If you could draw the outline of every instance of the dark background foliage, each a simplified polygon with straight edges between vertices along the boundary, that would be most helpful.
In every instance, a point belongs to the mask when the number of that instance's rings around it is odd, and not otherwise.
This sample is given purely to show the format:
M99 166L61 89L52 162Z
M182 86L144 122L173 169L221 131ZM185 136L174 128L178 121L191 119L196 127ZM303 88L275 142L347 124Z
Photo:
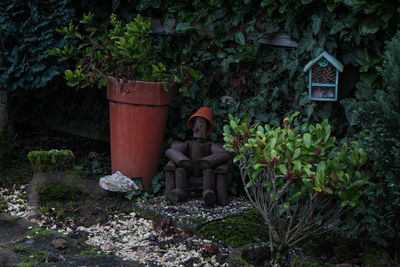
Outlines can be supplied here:
M61 78L66 65L61 65L45 51L50 48L63 46L64 41L53 29L67 24L70 19L78 20L83 13L94 12L98 23L105 22L113 11L126 21L139 13L147 17L175 19L175 35L154 35L154 44L171 72L175 66L183 64L199 70L205 75L199 84L192 84L188 89L188 94L177 93L171 106L164 148L169 147L173 140L190 139L191 133L186 128L185 120L200 106L210 106L214 111L216 128L210 139L222 143L222 128L230 113L240 118L246 111L252 119L277 126L287 114L301 110L301 118L298 122L318 122L327 117L334 126L334 134L344 142L356 138L361 140L369 152L376 176L365 193L365 209L356 211L353 223L346 226L353 237L363 236L381 244L394 244L399 215L394 210L400 210L398 194L399 174L398 134L399 88L394 75L390 76L394 66L399 63L395 48L399 41L393 41L390 45L381 70L385 43L395 35L400 23L399 1L346 0L255 0L196 0L192 1L158 0L123 0L103 1L47 0L43 1L4 1L0 3L0 74L2 83L0 89L7 89L11 95L11 112L17 125L22 128L27 122L40 120L41 116L50 114L64 120L72 119L95 122L104 128L108 128L108 110L104 92L93 88L78 91L66 87ZM339 101L332 103L308 101L307 76L303 72L304 65L324 50L338 58L345 66L339 85ZM285 48L260 44L257 40L264 36L273 36L281 32L289 34L291 39L297 43L297 48ZM228 95L229 102L221 100ZM365 135L355 135L362 130Z
M61 24L66 24L74 15L74 9L69 6L68 0L49 0L47 1L1 1L0 6L0 81L1 79L0 90L8 90L12 97L13 112L20 109L24 110L23 114L29 114L28 110L40 110L42 106L34 106L29 104L31 98L42 99L55 90L62 80L61 76L64 70L64 66L57 64L57 60L48 54L47 50L55 46L59 46L64 45L65 41L56 35L54 28ZM24 121L25 117L20 119Z
M363 233L376 242L386 245L390 242L393 244L393 248L399 248L400 215L400 114L400 32L387 44L384 56L382 67L377 67L378 72L384 83L385 87L379 87L375 84L372 86L365 83L360 83L357 92L369 92L373 96L358 101L354 112L357 120L362 130L359 135L359 139L371 158L374 168L374 175L364 196L366 208L358 213L355 221L348 230L353 234L358 234Z

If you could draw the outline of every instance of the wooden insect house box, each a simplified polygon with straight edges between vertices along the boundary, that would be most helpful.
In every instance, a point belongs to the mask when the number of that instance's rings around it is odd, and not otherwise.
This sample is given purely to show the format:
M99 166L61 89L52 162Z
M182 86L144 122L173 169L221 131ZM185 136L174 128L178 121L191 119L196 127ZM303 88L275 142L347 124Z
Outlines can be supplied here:
M309 99L319 101L336 101L338 94L338 86L339 72L343 72L343 65L335 58L326 52L324 52L308 63L304 68L304 72L309 71Z

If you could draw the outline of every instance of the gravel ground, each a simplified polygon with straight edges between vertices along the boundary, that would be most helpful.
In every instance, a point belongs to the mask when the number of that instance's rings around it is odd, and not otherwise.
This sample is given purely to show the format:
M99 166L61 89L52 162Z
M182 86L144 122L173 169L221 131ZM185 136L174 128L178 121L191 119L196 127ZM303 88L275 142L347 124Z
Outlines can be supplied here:
M14 216L22 217L44 228L54 230L72 236L87 236L86 243L100 247L99 253L107 253L114 254L126 260L130 260L146 264L148 266L227 266L228 256L231 249L211 240L202 239L195 235L170 226L170 220L166 219L158 224L140 217L134 213L128 214L115 214L103 225L98 224L88 227L76 226L73 221L57 221L50 215L33 216L33 212L28 206L26 199L25 185L18 188L6 189L0 188L0 200L5 199L8 205L7 213ZM228 206L211 209L202 208L202 203L198 200L194 200L174 206L169 206L165 211L167 215L171 215L171 210L176 216L177 212L182 216L200 216L209 221L232 215L250 208L249 204L239 199L234 199ZM158 200L165 204L165 198L153 199L153 207Z
M203 218L202 222L209 222L220 219L237 215L242 213L247 210L251 209L252 205L243 197L231 197L227 205L225 206L206 207L202 199L192 199L176 204L170 204L164 195L150 199L149 201L138 203L137 206L152 212L157 213L164 217L176 217L176 220L180 221L185 220L189 220L195 218Z

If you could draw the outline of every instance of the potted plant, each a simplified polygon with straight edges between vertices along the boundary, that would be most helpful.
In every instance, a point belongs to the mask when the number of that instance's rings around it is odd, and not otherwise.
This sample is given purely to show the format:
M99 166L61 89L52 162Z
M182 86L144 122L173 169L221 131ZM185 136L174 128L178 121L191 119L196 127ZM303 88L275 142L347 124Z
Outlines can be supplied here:
M56 30L64 34L64 38L76 38L75 45L65 45L63 49L57 48L48 51L52 54L58 56L61 61L75 59L75 70L65 70L65 78L69 86L81 88L96 85L100 88L106 86L110 112L110 133L112 168L113 172L119 171L129 177L142 177L143 189L149 189L152 177L156 174L158 166L169 106L173 97L175 81L180 81L177 75L167 73L166 66L157 59L152 45L151 28L151 21L145 21L139 14L132 22L123 24L114 13L110 17L110 29L105 26L95 28L92 23L94 14L90 13L88 15L84 14L79 26L72 22L67 26ZM191 76L196 81L201 78L201 74L189 68ZM84 34L79 30L83 28Z

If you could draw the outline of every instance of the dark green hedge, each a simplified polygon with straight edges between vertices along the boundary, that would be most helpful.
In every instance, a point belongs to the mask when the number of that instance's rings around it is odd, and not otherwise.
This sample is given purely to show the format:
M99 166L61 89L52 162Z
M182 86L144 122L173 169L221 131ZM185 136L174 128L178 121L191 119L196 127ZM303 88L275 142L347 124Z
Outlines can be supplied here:
M374 170L374 177L364 195L365 209L358 212L348 230L355 236L362 234L366 235L370 239L384 245L392 244L393 248L400 248L400 143L400 32L387 44L384 56L383 66L377 68L384 82L384 87L371 86L365 83L360 83L359 92L370 92L371 97L358 101L355 110L357 115L355 119L361 126L362 131L359 136L361 143L369 154Z

